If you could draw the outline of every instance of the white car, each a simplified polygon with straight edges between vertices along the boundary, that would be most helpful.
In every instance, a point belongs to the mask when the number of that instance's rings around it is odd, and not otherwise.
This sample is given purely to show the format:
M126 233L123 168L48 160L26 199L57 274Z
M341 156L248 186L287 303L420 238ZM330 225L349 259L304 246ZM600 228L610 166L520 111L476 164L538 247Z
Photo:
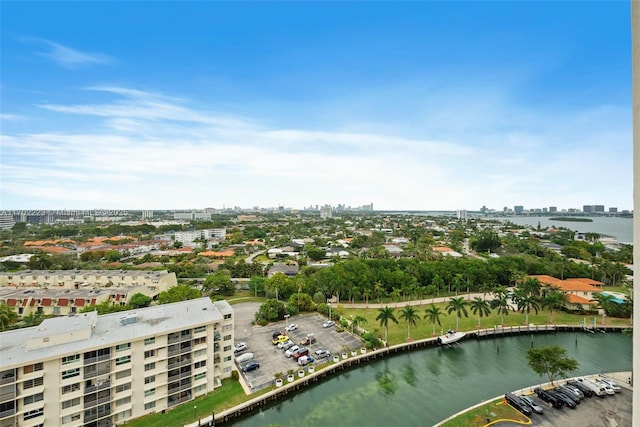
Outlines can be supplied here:
M298 327L297 324L294 323L290 325L285 328L285 330L290 332L291 331L297 330Z
M335 322L331 320L326 320L328 321L323 322L322 326L324 327L322 328L328 328L335 325Z
M295 345L286 350L285 355L287 358L291 358L295 352L299 349L299 345Z
M234 352L238 353L239 352L246 350L248 348L245 342L239 342L234 345Z
M288 341L282 342L277 344L277 348L282 349L286 346L290 344L293 344L293 341L289 340Z
M607 385L615 391L613 392L620 392L621 390L620 386L618 385L612 380L604 378L600 378L596 381L598 382Z

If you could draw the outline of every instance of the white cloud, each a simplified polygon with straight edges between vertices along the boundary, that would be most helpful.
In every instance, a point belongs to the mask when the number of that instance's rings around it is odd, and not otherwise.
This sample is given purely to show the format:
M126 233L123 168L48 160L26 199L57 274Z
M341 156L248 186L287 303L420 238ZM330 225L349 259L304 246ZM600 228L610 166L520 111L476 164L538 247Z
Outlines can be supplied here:
M107 55L101 53L87 52L83 52L49 40L38 38L28 38L27 41L37 42L47 47L47 51L39 52L39 55L51 59L59 65L66 68L74 68L86 65L109 65L113 63L114 59Z
M515 204L578 206L610 197L612 205L630 199L630 147L624 148L630 132L626 126L606 126L619 111L604 108L551 117L518 111L508 105L492 104L493 111L484 112L485 124L459 116L457 120L476 123L459 131L452 117L453 105L440 104L444 117L451 117L442 138L421 138L399 126L380 132L371 132L268 128L255 119L190 108L188 100L127 88L103 86L89 89L113 94L119 98L107 103L73 105L45 104L40 107L66 115L83 116L94 124L92 132L64 131L2 135L3 200L7 208L95 208L174 208L200 206L273 206L281 204L298 207L310 204L341 203L356 205L372 202L377 209L476 209L483 205L499 208ZM502 124L501 111L510 107L512 123L506 128L494 125L492 117ZM491 128L483 133L477 126Z

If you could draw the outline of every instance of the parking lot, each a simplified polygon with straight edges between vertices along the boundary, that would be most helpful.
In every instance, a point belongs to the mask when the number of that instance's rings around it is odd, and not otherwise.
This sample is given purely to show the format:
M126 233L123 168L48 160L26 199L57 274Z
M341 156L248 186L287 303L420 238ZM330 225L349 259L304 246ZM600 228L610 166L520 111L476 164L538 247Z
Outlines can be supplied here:
M351 335L350 331L336 332L336 327L323 328L322 324L327 318L316 313L305 314L293 316L286 320L264 326L252 325L255 312L259 309L260 303L244 303L234 305L235 315L235 342L246 342L247 350L237 353L236 356L249 352L254 355L254 359L260 363L260 368L256 370L242 374L245 378L247 385L254 391L273 384L275 373L280 372L286 376L289 370L298 371L299 367L295 359L285 357L284 351L272 344L272 334L277 331L283 331L285 327L294 323L297 324L297 330L286 333L295 344L305 339L309 333L314 335L316 342L307 346L311 355L315 357L314 352L319 349L326 349L333 355L342 353L343 349L356 350L363 346L359 337Z

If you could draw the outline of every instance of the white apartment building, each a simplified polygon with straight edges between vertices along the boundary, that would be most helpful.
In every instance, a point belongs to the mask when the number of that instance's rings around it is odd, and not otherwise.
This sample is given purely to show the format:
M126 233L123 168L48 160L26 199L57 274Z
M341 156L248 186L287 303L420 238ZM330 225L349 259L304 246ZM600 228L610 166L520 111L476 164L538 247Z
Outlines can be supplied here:
M45 320L40 326L0 333L2 352L0 359L0 427L18 426L31 427L37 426L92 427L112 426L154 412L160 412L210 392L220 385L222 379L230 376L233 369L233 308L225 301L212 302L209 297L100 316L95 312Z
M175 241L179 241L185 245L192 245L194 241L199 239L206 240L214 239L219 240L224 240L226 237L226 229L205 229L201 230L184 231L180 232L180 231L175 232L174 237Z

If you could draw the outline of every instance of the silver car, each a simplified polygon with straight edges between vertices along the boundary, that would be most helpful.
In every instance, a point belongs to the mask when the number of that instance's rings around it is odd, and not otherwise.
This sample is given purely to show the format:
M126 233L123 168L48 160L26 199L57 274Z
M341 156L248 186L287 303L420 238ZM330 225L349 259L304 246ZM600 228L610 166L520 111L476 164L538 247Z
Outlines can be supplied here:
M532 410L534 412L539 414L543 414L544 410L541 406L537 404L535 400L532 397L528 396L522 395L521 398Z

